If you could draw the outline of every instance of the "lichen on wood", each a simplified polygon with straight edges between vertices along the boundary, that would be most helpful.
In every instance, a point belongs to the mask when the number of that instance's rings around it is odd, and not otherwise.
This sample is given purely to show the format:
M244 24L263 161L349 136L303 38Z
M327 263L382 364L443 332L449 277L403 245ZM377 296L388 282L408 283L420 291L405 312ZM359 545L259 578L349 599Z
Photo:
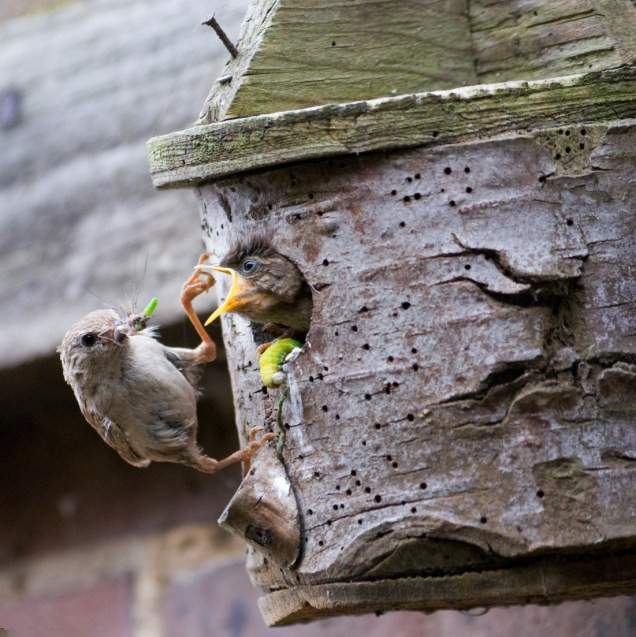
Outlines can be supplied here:
M152 139L148 143L151 172L155 186L187 186L226 175L273 166L281 163L348 154L474 140L486 136L541 126L564 125L588 121L636 117L636 103L633 98L636 72L632 66L555 79L532 82L513 82L342 104L257 116L200 126Z

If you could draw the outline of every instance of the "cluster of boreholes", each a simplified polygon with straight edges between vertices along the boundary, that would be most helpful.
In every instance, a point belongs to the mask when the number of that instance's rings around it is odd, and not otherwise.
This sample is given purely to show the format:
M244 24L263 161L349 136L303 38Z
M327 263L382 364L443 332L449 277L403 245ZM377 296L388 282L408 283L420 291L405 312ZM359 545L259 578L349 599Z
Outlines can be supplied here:
M420 192L416 191L416 192L403 195L401 198L404 203L408 204L412 201L417 201L421 200L423 196ZM421 173L416 173L412 176L406 176L405 181L408 185L421 180ZM449 176L453 174L453 170L450 166L446 166L443 170L444 175ZM466 194L473 194L473 187L469 185L463 187ZM450 198L447 202L450 207L454 207L458 204L456 199ZM462 171L467 175L471 173L471 170L469 166L465 166ZM397 188L390 191L391 196L398 196ZM446 195L446 187L440 188L440 193ZM406 227L406 222L400 221L398 225L401 227Z
M363 486L362 482L356 469L352 469L350 473L350 482L348 487L344 491L339 483L335 484L335 492L340 495L344 494L347 497L353 496L355 491L361 489L363 493L371 498L373 503L373 508L377 508L374 505L381 505L383 501L383 494L375 492L368 486ZM391 454L387 454L384 459L391 464L391 466L396 469L400 465L394 459ZM332 505L332 508L335 513L345 509L345 502L337 502ZM364 515L356 516L357 525L362 526L364 522ZM425 490L429 487L426 482L419 482L419 490ZM325 521L326 527L331 527L334 521L331 517ZM313 474L313 478L320 479L322 474L317 469ZM411 505L410 510L411 515L417 513L417 507ZM307 508L307 516L313 516L314 512L312 508ZM408 506L410 504L403 500L398 504L401 506ZM318 547L324 546L324 540L318 540ZM308 537L304 537L304 542L308 543ZM367 441L362 441L365 446Z
M571 154L576 151L577 145L579 150L585 150L585 143L583 140L576 142L571 130L567 129L559 129L557 134L566 138L570 138L566 143L566 145L563 150L566 156ZM565 157L561 152L555 152L554 159L558 161ZM585 137L587 133L586 129L582 127L578 132L581 138Z

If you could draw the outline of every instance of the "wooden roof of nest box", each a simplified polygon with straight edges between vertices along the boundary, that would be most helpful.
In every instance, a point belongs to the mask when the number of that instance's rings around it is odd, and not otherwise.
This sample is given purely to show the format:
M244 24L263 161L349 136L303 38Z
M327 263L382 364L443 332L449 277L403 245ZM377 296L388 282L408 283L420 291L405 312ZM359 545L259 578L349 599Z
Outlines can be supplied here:
M260 606L267 624L278 625L338 614L404 609L468 608L633 593L636 587L635 432L636 361L635 190L634 186L636 11L628 0L470 2L451 0L317 3L306 0L254 1L244 22L237 52L210 93L196 127L149 140L151 173L157 187L195 186L199 191L206 247L221 256L233 238L249 233L264 234L300 267L314 290L314 311L307 346L293 364L283 416L289 427L283 465L269 451L261 455L222 520L252 544L247 570L267 593ZM273 421L277 392L262 393L254 352L260 335L239 317L223 318L238 424Z

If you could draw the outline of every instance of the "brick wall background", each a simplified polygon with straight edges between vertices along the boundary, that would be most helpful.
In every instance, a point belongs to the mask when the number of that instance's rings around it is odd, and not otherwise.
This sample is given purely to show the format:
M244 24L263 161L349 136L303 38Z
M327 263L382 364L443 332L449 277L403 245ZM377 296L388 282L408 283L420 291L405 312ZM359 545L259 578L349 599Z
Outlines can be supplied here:
M349 635L417 637L527 637L544 634L566 637L628 637L636 634L636 604L631 598L613 598L555 606L494 609L480 617L448 611L426 615L406 612L324 620L307 626L266 629L255 605L259 595L244 573L244 545L217 527L216 520L240 480L237 468L208 477L183 467L164 464L141 470L128 466L102 442L82 418L53 349L69 325L54 319L38 295L39 307L16 310L12 300L38 283L36 277L21 283L23 269L0 250L0 325L18 315L21 324L9 344L14 351L10 359L0 357L0 636L23 637L260 637L268 635L303 637L344 637ZM51 281L63 275L67 255L51 255L56 232L42 232L39 239L20 244L28 230L80 201L83 220L101 215L93 200L129 219L134 230L138 210L161 224L163 234L154 233L150 224L142 237L149 253L162 255L150 263L148 275L151 285L158 260L165 275L162 285L174 292L175 307L179 286L200 249L195 203L190 193L155 193L148 184L143 146L148 135L186 127L196 118L198 109L226 54L207 33L194 63L192 54L179 90L190 96L191 106L158 110L160 122L132 121L122 130L114 113L139 112L138 96L127 91L128 84L148 80L147 99L153 101L162 82L142 73L111 89L111 100L100 109L99 86L91 102L92 119L99 119L111 137L94 152L122 148L121 155L132 158L125 169L129 181L120 185L122 164L102 163L99 178L118 187L93 192L91 180L73 183L70 196L55 176L38 202L29 196L54 167L46 164L49 150L57 145L58 126L44 122L35 141L29 134L30 107L25 111L24 129L0 130L0 148L18 148L28 168L15 177L0 154L0 234L6 237L23 221L25 229L13 239L12 259L44 260ZM75 54L75 78L85 63L100 67L128 60L172 77L170 52L133 50L114 63L111 50L98 44L116 39L119 27L120 42L135 42L135 29L151 29L175 28L173 21L154 19L166 4L173 6L177 0L70 1L10 0L0 8L0 92L5 89L22 37L25 43L19 62L26 69L16 77L39 118L46 118L50 109L38 106L37 91L59 80L56 69L68 59L62 48L54 60L54 45L48 46L46 24L67 24L64 11L70 11L79 29L85 20L99 20L99 12L109 6L132 21L121 33L121 24L104 24L92 61ZM222 352L202 380L203 398L200 404L200 442L214 457L223 457L236 445L229 383ZM236 36L246 0L229 4L178 0L185 16L179 42L198 39L197 20L214 10L232 37ZM192 330L176 311L164 313L162 339L170 344L195 346ZM87 136L68 159L83 161L93 142ZM78 119L71 100L66 107L69 123ZM97 222L96 239L110 218L110 213ZM36 52L30 48L40 37L45 46ZM51 23L42 19L43 11L57 15ZM71 312L84 313L70 301L66 301ZM65 93L63 82L51 91ZM46 342L36 344L46 327ZM98 308L101 302L91 296L88 301Z

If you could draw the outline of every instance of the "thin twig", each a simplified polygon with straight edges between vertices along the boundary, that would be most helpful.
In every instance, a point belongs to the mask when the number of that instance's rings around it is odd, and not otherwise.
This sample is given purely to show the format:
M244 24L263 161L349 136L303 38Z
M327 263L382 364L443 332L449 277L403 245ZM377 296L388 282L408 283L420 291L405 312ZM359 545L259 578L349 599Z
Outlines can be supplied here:
M222 42L233 58L236 58L238 55L238 50L230 40L215 18L213 13L212 15L203 20L202 24L210 26L216 33Z
M276 448L276 453L279 460L283 460L282 454L286 438L287 431L282 420L282 408L289 392L287 384L280 392L278 403L277 418L277 422L279 429L279 435Z

